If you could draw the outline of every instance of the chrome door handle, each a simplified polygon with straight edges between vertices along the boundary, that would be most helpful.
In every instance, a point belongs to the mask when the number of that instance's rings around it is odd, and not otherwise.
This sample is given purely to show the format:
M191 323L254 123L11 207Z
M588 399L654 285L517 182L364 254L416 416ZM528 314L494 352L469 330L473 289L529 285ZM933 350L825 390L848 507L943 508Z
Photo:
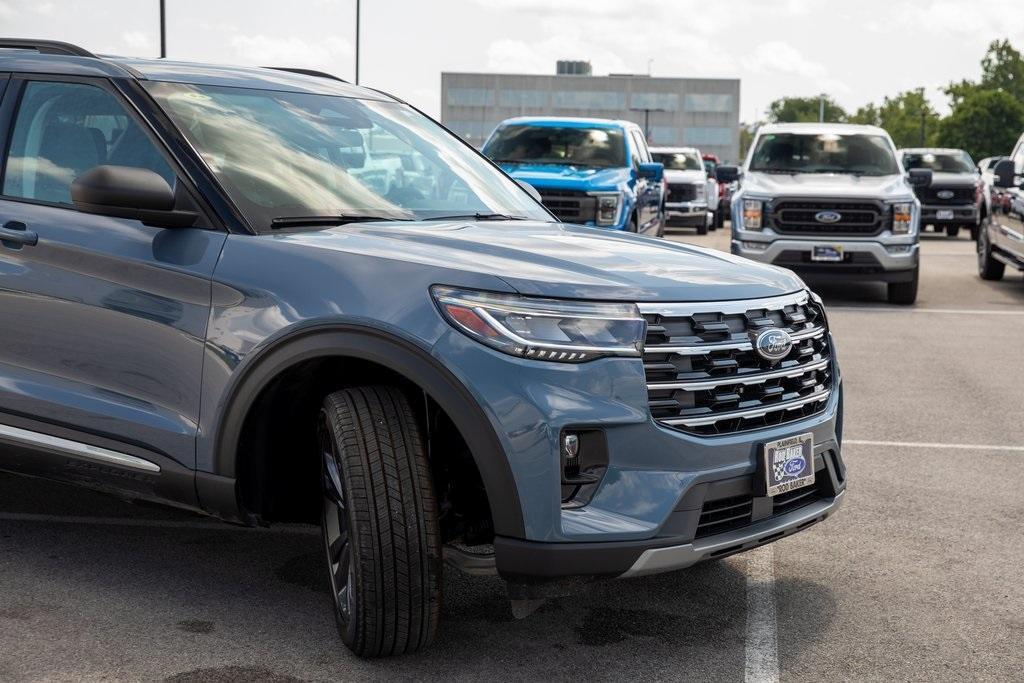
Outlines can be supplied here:
M6 246L11 247L15 245L20 245L35 246L38 242L38 233L28 230L24 223L16 221L11 221L4 224L0 229L0 241Z

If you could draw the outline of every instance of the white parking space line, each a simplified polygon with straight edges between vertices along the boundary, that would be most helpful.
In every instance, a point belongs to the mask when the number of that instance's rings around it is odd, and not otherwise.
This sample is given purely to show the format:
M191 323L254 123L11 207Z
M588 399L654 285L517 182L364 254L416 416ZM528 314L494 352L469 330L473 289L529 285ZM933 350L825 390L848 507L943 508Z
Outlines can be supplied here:
M914 448L967 450L976 451L995 451L1024 452L1024 446L998 445L970 444L946 443L911 442L843 439L842 446L851 445L880 446Z
M871 312L917 314L983 315L1008 316L1024 316L1024 310L963 309L925 308L908 308L892 306L850 306L834 305L827 305L827 313L838 312Z
M774 557L772 544L747 552L747 621L745 639L745 682L750 683L777 683L779 679L777 628L777 619L774 586Z
M319 534L319 527L293 524L285 524L269 527L249 527L217 522L196 522L169 520L160 520L108 517L98 517L63 515L52 515L25 513L0 513L0 522L28 522L101 526L112 526L223 531L296 534Z

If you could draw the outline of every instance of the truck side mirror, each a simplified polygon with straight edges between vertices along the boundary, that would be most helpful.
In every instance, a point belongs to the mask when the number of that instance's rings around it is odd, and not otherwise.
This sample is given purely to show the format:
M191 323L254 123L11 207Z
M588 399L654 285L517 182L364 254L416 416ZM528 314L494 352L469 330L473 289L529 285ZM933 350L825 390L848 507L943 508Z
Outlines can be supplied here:
M993 171L994 181L994 185L999 188L1012 188L1017 186L1015 162L1009 159L1003 159L996 163Z
M658 162L639 163L638 174L639 177L649 179L655 182L659 182L663 179L664 173L664 165Z
M716 180L723 183L732 183L737 181L740 176L740 168L736 166L718 165L714 174Z
M910 186L917 188L922 188L930 186L932 184L933 176L933 172L931 169L915 168L909 171L907 175Z

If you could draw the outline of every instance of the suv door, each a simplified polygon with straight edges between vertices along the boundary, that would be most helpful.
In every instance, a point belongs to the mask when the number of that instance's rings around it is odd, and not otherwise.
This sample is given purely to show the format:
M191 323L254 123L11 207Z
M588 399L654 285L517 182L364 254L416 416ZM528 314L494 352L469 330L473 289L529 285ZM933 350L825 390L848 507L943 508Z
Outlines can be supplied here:
M147 168L159 174L173 186L181 208L197 209L193 196L142 120L107 80L26 76L12 79L0 111L7 142L0 181L0 444L0 468L133 491L138 495L182 500L192 485L205 334L211 306L211 276L226 234L201 227L164 229L144 225L138 220L91 215L77 211L71 202L70 187L76 175L102 164ZM181 487L168 497L166 486Z

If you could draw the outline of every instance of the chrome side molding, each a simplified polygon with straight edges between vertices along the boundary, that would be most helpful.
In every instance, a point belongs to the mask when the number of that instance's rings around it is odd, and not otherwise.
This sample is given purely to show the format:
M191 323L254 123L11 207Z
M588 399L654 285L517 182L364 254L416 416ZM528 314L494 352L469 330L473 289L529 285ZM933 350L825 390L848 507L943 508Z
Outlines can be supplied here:
M151 473L158 473L162 470L157 464L135 456L67 439L7 425L0 424L0 441L29 445L63 453L73 456Z

